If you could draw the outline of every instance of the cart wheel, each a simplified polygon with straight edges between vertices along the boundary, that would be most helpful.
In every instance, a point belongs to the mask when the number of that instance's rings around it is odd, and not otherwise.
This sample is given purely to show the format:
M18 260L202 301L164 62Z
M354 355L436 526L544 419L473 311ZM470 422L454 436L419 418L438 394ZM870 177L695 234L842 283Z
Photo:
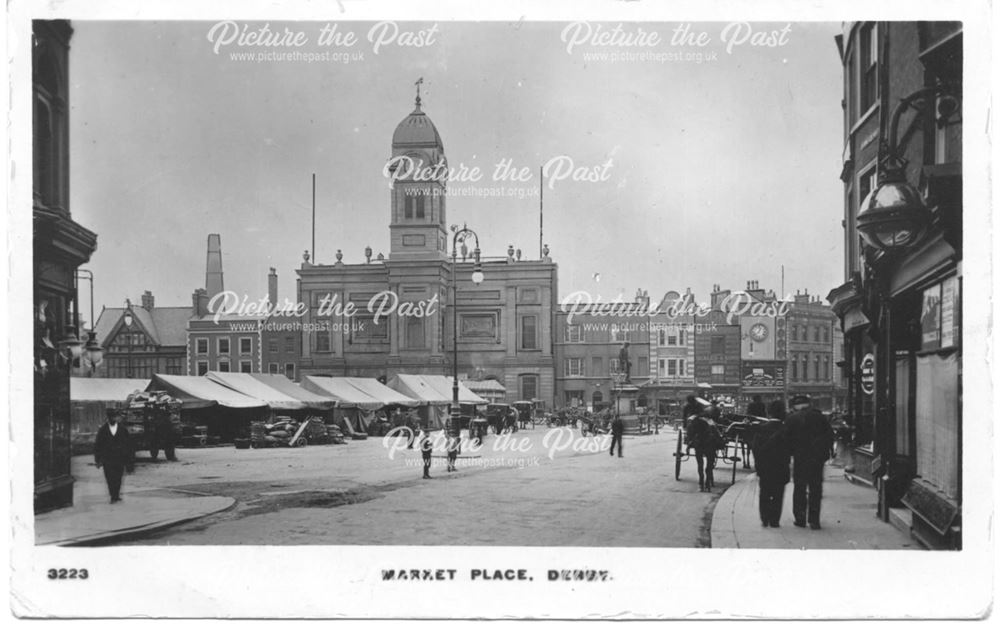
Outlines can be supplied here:
M301 436L296 440L295 445L297 447L303 447L307 446L308 442L306 438Z
M680 472L681 468L682 458L683 433L679 432L678 434L675 454L675 481L679 481L680 477Z

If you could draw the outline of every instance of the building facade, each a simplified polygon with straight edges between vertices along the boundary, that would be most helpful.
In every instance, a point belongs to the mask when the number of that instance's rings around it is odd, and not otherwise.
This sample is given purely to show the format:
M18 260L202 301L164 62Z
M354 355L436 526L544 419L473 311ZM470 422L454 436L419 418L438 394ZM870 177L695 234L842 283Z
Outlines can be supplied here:
M668 290L650 318L649 348L650 377L643 389L650 395L649 408L653 413L662 416L672 415L679 410L686 396L697 391L695 375L695 334L702 331L701 321L687 311L694 300L693 293L689 289L683 294Z
M556 394L554 407L559 408L582 407L593 411L612 406L618 393L626 400L621 410L631 412L652 405L648 384L652 378L650 371L649 302L648 295L640 292L632 302L583 305L557 311L555 318ZM627 342L630 382L616 380L616 374L622 374L622 350Z
M398 125L392 137L390 168L393 181L389 199L390 239L388 258L381 254L373 259L371 247L366 248L363 262L345 263L340 249L333 264L318 264L306 254L298 272L298 301L305 309L301 364L302 375L392 376L398 373L452 375L456 350L459 376L497 379L505 388L507 401L541 399L551 404L554 398L553 318L557 300L557 266L545 253L539 260L522 260L511 246L506 258L477 258L478 242L471 237L455 251L456 231L448 229L446 176L426 173L445 160L443 141L434 124L423 111L418 94L415 110ZM476 268L481 268L483 281L477 285L472 278Z
M876 485L880 518L909 526L914 536L930 547L957 548L961 547L961 389L962 133L962 25L958 22L849 22L837 40L844 69L844 159L841 175L844 185L845 282L827 295L844 333L844 366L848 381L847 414L854 431L851 465L852 475Z
M73 504L73 479L70 467L70 375L74 360L72 349L80 347L75 273L96 249L97 235L72 220L69 203L69 82L68 49L73 30L69 22L64 20L45 21L37 20L32 23L33 206L34 432L34 508L36 512Z
M141 305L135 306L127 299L125 307L104 307L96 324L97 335L104 350L102 365L93 371L92 377L149 379L156 373L183 375L186 371L186 340L187 322L196 312L190 307L156 307L153 292L146 290L141 297Z
M795 295L787 317L789 344L788 367L789 395L805 394L811 397L814 407L825 411L837 409L843 405L842 387L838 382L841 377L840 369L837 365L838 358L834 348L834 332L837 325L836 316L829 305L807 291Z

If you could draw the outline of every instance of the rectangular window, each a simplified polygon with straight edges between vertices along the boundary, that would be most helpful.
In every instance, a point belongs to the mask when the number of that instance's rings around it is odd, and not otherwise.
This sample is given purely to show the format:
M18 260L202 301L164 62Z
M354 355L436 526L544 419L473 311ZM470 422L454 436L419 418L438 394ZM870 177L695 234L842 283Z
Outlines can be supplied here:
M619 343L628 341L631 342L630 331L628 328L613 325L611 329L612 342Z
M227 337L223 338L219 338L217 341L217 350L218 354L222 355L230 353L230 339Z
M602 364L603 360L601 357L592 357L592 375L596 377L601 377L603 374L603 368Z
M861 27L859 38L860 48L859 87L860 111L862 115L875 104L877 96L878 31L876 24L870 23Z
M578 343L583 342L582 335L582 330L581 326L572 324L566 326L566 341L572 343Z
M197 361L197 375L201 376L205 375L208 371L208 361Z
M253 373L252 363L250 360L241 360L239 364L241 373Z
M677 374L677 361L674 359L667 359L667 375L670 377L675 377Z
M268 340L268 349L269 353L279 353L279 348L277 339L272 338Z
M684 376L685 374L685 367L686 363L685 359L678 359L678 375L680 376Z
M717 364L715 365L711 365L711 376L723 376L725 373L725 366Z
M229 360L220 360L217 364L217 371L222 372L230 372L230 364Z
M658 332L658 346L666 346L666 336L667 334L665 329L659 329Z
M208 346L209 342L207 338L197 338L196 341L196 355L207 355L209 350Z
M285 363L285 375L290 379L295 379L295 363Z
M537 398L538 394L538 375L522 375L520 378L520 382L521 400L531 400Z
M821 379L820 356L816 355L814 358L814 368L815 378L817 381Z
M791 358L791 378L794 380L798 380L798 356L794 354Z
M637 369L636 376L648 376L648 357L639 356L637 360Z
M278 374L279 372L279 367L278 363L269 363L268 366L268 373L273 374Z
M572 377L578 377L583 375L582 358L567 358L565 362L566 370L566 375Z
M678 345L682 346L686 345L686 331L682 329L681 328L678 332Z
M521 349L532 350L537 349L537 338L536 333L537 317L532 315L530 316L523 316L521 319Z
M285 352L294 352L295 348L294 347L294 336L285 336Z
M659 359L658 363L658 367L659 375L661 376L665 376L666 374L666 360L664 359Z
M406 317L405 325L406 341L406 345L407 349L425 349L424 323L424 319L419 317Z
M331 351L331 340L330 333L324 330L320 330L315 335L315 351L318 353L327 353Z
M351 324L352 340L388 340L388 322L386 318L380 319L378 324L374 324L374 317L370 316L364 317L359 316L354 318L354 322Z
M818 326L814 326L814 342L820 342L820 327Z
M250 354L252 353L252 339L249 337L242 337L239 339L240 353L241 355Z

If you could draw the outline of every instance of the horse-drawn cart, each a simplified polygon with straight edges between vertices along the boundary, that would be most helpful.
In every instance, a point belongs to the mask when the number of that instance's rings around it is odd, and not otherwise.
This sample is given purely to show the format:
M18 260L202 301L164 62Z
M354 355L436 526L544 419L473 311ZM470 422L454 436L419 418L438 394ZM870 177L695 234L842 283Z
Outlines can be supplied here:
M723 416L715 423L722 437L722 444L715 451L716 467L721 460L723 465L731 465L731 484L735 482L737 466L741 463L747 468L753 469L751 450L757 430L761 421L757 418L738 414L729 414ZM675 479L680 481L681 465L694 455L693 449L687 444L685 427L679 427L678 432L675 455Z

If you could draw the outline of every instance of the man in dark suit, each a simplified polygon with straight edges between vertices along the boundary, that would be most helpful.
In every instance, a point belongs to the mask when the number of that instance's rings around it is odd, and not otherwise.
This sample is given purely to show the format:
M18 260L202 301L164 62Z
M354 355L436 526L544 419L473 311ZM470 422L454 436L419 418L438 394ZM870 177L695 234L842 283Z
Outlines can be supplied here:
M618 457L622 458L622 445L624 429L624 424L619 415L616 415L613 420L611 426L612 441L611 444L610 455L614 455L616 446L617 444Z
M807 523L814 530L820 529L820 508L822 496L823 472L825 462L829 459L833 438L833 431L827 419L817 410L812 408L809 396L800 395L794 397L790 403L793 411L785 421L788 440L793 459L793 508L794 524L799 527L805 527Z
M766 407L760 395L754 395L747 409L747 414L750 416L762 418L766 418Z
M103 468L112 504L121 501L120 492L123 474L127 469L130 474L134 468L134 461L133 452L126 425L120 423L120 411L108 408L107 413L108 421L99 428L95 443L95 463L98 468Z

